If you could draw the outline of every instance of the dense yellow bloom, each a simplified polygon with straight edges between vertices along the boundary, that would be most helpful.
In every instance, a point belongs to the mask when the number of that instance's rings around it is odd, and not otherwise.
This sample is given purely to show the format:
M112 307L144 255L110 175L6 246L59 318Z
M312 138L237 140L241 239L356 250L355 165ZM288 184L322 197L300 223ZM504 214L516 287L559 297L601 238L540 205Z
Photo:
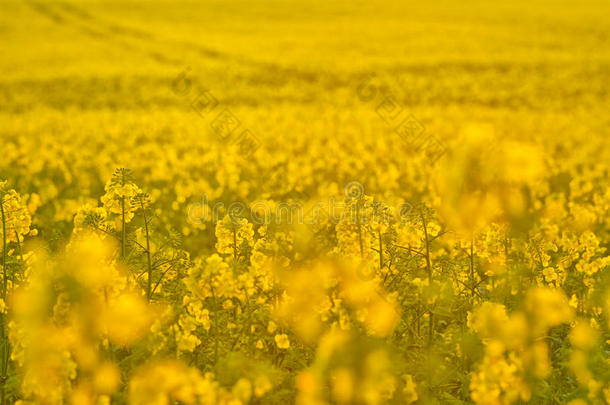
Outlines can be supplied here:
M528 292L525 302L525 307L528 312L534 319L534 333L539 330L542 331L547 329L569 321L574 317L573 309L569 306L567 298L564 293L558 290L546 288L536 288Z
M128 181L124 182L113 179L106 184L105 189L106 193L101 198L102 203L107 212L125 217L125 222L130 222L134 216L136 210L140 208L134 200L134 196L142 192L135 183Z
M470 313L468 315L468 325L483 338L502 338L505 332L505 329L509 320L505 307L503 305L489 302L484 302L477 310L474 314Z
M26 205L22 200L21 196L14 189L6 190L6 181L0 181L0 197L1 209L2 231L6 236L6 242L23 242L23 237L32 231L30 227L32 223L31 217L28 209Z
M479 371L473 374L470 385L471 395L474 402L478 404L489 405L506 405L514 403L520 399L526 401L530 399L531 393L530 389L525 381L518 375L519 371L519 365L511 362L501 357L497 357L489 354L482 363Z
M115 392L119 386L121 379L120 375L120 371L117 366L112 363L107 362L99 365L95 370L95 374L93 382L95 387L96 391L107 394L111 394Z
M220 254L227 254L236 255L236 252L244 243L250 247L253 243L253 232L252 225L245 219L241 219L235 218L227 214L216 226L216 239L217 237L216 248Z
M468 404L610 404L610 151L608 139L610 4L607 0L478 2L323 1L319 0L264 1L3 1L0 16L0 376L0 405L191 405Z
M470 386L472 399L478 404L511 404L520 400L528 400L531 395L532 386L528 380L529 374L539 378L547 378L551 372L548 345L540 339L551 328L570 321L574 314L564 294L556 289L536 287L529 290L526 294L524 312L516 312L509 315L503 305L486 302L480 305L468 319L469 326L480 336L485 345L485 355L477 371L472 374Z
M217 385L209 375L203 376L195 369L189 368L178 362L167 361L149 365L139 370L132 378L129 385L129 403L136 405L168 405L176 401L191 405L195 404L199 405L216 404L218 398Z
M124 293L118 297L105 308L100 315L100 319L101 327L111 341L119 345L129 345L142 336L147 332L152 322L153 315L147 306L143 298L132 293Z

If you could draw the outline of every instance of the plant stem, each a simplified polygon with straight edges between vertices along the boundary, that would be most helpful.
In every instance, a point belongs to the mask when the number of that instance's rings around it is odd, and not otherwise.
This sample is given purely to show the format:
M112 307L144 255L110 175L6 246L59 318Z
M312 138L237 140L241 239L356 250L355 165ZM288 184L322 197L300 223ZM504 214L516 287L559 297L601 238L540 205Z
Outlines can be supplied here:
M148 217L147 219L145 208L144 210L144 205L142 201L140 201L142 210L143 211L145 230L146 243L147 263L148 267L147 272L148 274L146 291L147 299L150 303L151 298L152 286L152 267L150 247L149 228Z
M470 268L471 286L472 284L471 290L471 294L472 304L474 305L475 290L476 280L475 282L474 265L474 236L471 240L470 249Z
M6 405L6 385L8 370L8 366L10 349L7 332L5 328L6 320L6 315L3 311L0 315L0 339L2 347L1 349L2 363L1 367L2 367L0 380L1 384L0 393L0 397L1 405ZM7 257L7 245L6 224L6 220L4 208L4 195L1 195L0 208L2 220L3 241L2 252L2 264L3 278L2 299L6 307L7 290L8 282L8 277L6 265Z
M2 197L2 201L0 201L0 208L2 219L3 239L2 260L3 278L3 282L2 299L6 299L7 291L7 277L8 279L6 268L6 258L7 244L6 225L6 221L4 207L4 197Z
M357 201L356 204L356 217L359 240L360 250L361 257L363 257L363 251L364 253L363 244L362 231L361 227L359 209L359 205Z
M214 365L216 365L218 361L219 336L218 323L217 300L212 283L210 280L210 288L214 302L213 316L214 318L214 337L215 341L214 354Z
M19 238L19 234L15 230L15 235L17 243L18 251L21 264L22 262L23 264L23 253L21 245ZM15 277L13 272L13 282Z
M122 228L121 247L121 256L124 260L125 258L126 244L126 232L125 211L125 196L122 196L121 200L122 218L121 216L122 222Z
M237 264L237 236L236 238L237 231L234 227L233 229L233 247L234 251L233 260L233 267L235 271Z
M430 287L432 283L432 270L430 256L429 240L427 230L427 224L423 212L421 214L421 218L423 226L425 241L425 253L426 265L428 276L428 283ZM432 341L434 327L433 314L432 310L430 308L429 315L429 329L428 344L431 345Z
M382 269L384 264L383 261L383 252L382 248L383 248L382 242L382 238L381 231L378 231L379 243L379 264L380 270Z

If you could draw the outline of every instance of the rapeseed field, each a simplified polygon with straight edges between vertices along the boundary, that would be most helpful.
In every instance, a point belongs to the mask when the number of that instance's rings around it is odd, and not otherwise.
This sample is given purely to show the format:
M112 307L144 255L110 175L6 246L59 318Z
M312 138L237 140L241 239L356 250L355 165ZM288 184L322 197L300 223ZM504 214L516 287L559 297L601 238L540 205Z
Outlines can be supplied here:
M610 404L610 3L606 0L560 1L465 1L177 0L1 0L0 9L0 405L379 404Z

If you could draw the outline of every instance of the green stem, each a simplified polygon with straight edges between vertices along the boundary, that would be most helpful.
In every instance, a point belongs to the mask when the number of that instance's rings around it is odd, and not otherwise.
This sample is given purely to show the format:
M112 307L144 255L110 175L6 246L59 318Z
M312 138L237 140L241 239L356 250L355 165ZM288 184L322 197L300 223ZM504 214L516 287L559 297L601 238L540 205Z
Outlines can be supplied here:
M378 231L379 243L379 264L380 270L382 269L384 264L383 261L383 252L382 248L383 248L382 242L382 238L381 231Z
M2 298L6 300L7 290L7 282L8 278L6 268L7 244L6 225L6 221L4 207L4 198L0 203L0 209L2 218L3 238L2 260L3 278L3 283Z
M214 365L216 365L218 361L219 336L218 321L217 300L212 283L210 280L210 288L212 295L214 303L213 314L214 320L214 337L215 341L214 354Z
M125 260L126 242L126 231L125 210L125 198L124 195L121 199L122 219L122 227L121 248L121 257Z
M471 297L472 303L474 306L475 289L476 283L474 269L474 237L472 237L470 247L470 269L471 287Z
M15 230L15 235L17 243L19 258L20 258L20 262L23 263L23 253L21 245L19 238L19 234ZM13 278L14 280L14 277Z
M237 236L236 238L237 231L234 227L233 229L233 246L234 252L233 259L233 267L235 271L237 264Z
M6 390L6 384L8 372L8 366L10 349L7 332L5 328L6 320L6 316L4 312L0 316L0 340L2 347L2 366L0 381L1 385L0 392L0 397L1 405L7 405ZM7 245L6 224L6 220L4 206L4 196L2 196L2 200L0 200L0 208L2 220L3 239L2 258L3 283L2 294L2 299L6 305L8 278L6 265L7 257Z
M363 256L364 249L363 246L363 242L361 225L360 220L359 205L357 201L356 206L356 217L357 225L359 240L360 252L362 258Z
M430 287L432 283L432 270L430 256L429 240L427 230L427 224L424 216L422 211L421 218L423 226L425 241L425 253L426 265L428 276L428 283ZM428 344L430 345L432 342L434 328L433 313L430 308L429 315L429 329Z
M152 267L150 247L149 228L148 219L145 212L143 203L141 200L141 207L143 211L145 230L146 244L147 262L148 268L147 272L148 272L146 293L147 295L147 299L150 303L151 298L152 286Z

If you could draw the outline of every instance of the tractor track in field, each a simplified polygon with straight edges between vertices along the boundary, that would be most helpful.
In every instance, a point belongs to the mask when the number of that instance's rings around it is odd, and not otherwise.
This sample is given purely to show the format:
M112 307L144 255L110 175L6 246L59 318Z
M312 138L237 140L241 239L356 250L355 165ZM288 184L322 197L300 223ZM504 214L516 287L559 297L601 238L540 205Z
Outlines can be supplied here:
M35 11L59 25L71 28L97 41L106 43L110 43L126 51L143 53L147 56L160 63L172 66L181 66L182 62L178 59L154 50L150 50L145 47L141 47L142 43L138 44L130 43L135 40L139 41L146 40L148 44L155 39L143 33L117 24L107 24L96 18L86 12L68 4L62 3L53 3L57 6L55 7L34 0L30 0L26 3L31 6Z
M100 19L95 17L88 12L68 3L57 3L57 6L63 10L64 12L72 15L76 18L78 18L82 21L89 21L97 25L102 27L116 35L121 35L131 37L137 39L154 40L153 36L148 32L135 29L112 23L105 23Z
M251 78L263 84L272 85L289 80L294 80L311 83L323 81L346 85L346 79L332 72L324 71L305 70L297 67L288 66L272 62L262 61L243 56L220 51L191 41L162 39L149 32L120 24L106 21L77 6L63 2L55 2L53 7L35 0L28 0L27 3L37 12L59 25L68 26L95 40L113 44L127 51L143 53L148 57L162 64L183 67L189 63L159 50L151 49L151 44L157 43L182 48L193 52L206 59L211 59L255 68ZM283 80L277 79L284 76Z

